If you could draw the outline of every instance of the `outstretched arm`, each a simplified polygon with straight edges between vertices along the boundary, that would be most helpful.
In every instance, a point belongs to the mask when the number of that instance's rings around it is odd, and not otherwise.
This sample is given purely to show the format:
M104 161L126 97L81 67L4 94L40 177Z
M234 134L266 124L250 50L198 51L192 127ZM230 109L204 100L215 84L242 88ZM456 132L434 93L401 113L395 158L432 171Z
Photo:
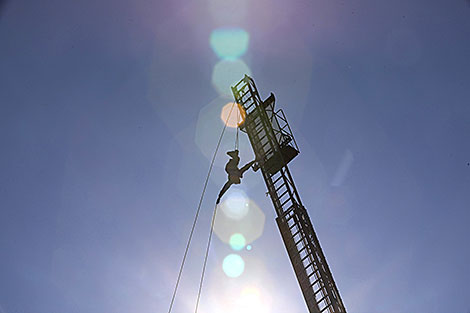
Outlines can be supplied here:
M240 170L240 171L243 176L243 173L247 171L255 162L257 160L254 160L250 162L243 166Z

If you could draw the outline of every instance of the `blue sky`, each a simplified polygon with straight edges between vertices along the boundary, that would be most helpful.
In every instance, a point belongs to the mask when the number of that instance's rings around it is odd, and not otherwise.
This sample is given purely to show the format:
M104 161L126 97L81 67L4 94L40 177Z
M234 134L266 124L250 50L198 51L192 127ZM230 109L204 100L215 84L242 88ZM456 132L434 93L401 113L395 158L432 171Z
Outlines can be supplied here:
M224 64L244 63L255 80L262 97L275 93L278 107L284 109L302 153L289 165L302 199L309 212L348 312L355 313L470 312L470 244L470 138L470 6L467 1L271 0L225 2L220 0L103 1L9 1L0 6L0 313L167 312L180 261L215 146L223 125L219 116L223 106L230 101L214 77L231 77L237 70L213 74L222 57L211 46L211 34L216 30L230 29L247 33L246 48ZM307 312L274 220L275 215L260 174L248 172L241 185L227 193L226 200L242 194L250 202L250 215L243 222L251 249L234 250L226 242L232 226L216 228L201 302L200 313L229 312L250 294L257 312ZM233 147L235 131L228 129L217 157L174 309L175 313L193 310L213 205L224 179L225 151ZM227 277L222 264L228 254L238 254L244 261L244 270L239 277ZM242 164L254 157L246 137L240 138Z

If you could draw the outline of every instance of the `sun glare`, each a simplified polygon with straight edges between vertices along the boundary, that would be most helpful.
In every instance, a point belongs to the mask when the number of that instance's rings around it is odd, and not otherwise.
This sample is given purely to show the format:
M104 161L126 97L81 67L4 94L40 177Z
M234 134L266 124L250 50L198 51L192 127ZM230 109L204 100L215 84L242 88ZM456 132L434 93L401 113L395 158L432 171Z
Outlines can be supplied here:
M239 190L235 190L228 194L226 199L223 204L222 207L223 212L230 218L236 220L240 220L244 218L248 214L249 210L249 199L243 191Z
M238 249L241 237L230 238L235 234L241 234L244 238L244 245L252 244L251 243L262 235L264 229L265 219L265 215L256 203L250 199L240 190L234 189L221 204L220 214L217 214L216 220L214 226L214 231L217 237L225 243L230 244L230 241L238 243L235 245Z
M242 124L246 116L246 113L242 106L233 102L229 102L231 103L228 103L222 108L220 116L221 119L228 127L235 128Z
M252 287L247 287L242 290L239 298L236 301L234 307L232 311L233 313L237 312L250 313L268 313L268 308L266 304L263 300L260 292L258 288Z

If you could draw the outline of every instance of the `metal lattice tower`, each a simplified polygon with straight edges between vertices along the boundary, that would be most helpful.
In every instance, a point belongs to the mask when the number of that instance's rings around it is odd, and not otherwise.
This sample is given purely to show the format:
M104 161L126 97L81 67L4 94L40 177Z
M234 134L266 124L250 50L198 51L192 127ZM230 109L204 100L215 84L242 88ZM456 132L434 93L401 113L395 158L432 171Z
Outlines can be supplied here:
M272 93L266 100L262 101L252 78L246 75L243 79L232 88L235 100L244 110L245 120L240 127L242 131L247 133L263 176L277 215L276 221L310 313L346 313L346 311L307 212L302 203L287 165L299 152L298 148L284 114L282 110L274 110L275 99Z

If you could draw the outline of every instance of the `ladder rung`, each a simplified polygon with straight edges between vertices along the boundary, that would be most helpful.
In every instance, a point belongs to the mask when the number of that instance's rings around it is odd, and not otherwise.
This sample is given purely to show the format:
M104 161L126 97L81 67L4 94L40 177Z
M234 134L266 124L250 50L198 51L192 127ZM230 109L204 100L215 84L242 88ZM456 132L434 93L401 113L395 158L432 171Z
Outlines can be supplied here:
M247 98L246 96L244 100L242 96L242 99L244 103L247 103L249 101L253 102L251 103L256 103L256 102L253 96L251 95L250 94Z
M262 129L258 131L254 131L253 133L253 137L258 138L260 138L257 140L261 141L263 138L267 137L267 133L263 131L265 129Z
M246 87L246 86L249 84L245 82L245 79L243 79L239 81L235 86L236 89L237 87L238 86L243 83L244 83L243 87L242 88Z
M281 175L271 184L275 185L283 176Z
M260 117L259 119L257 116L257 118L256 118L249 124L247 124L251 126L249 127L252 128L255 132L256 134L260 132L261 130L256 129L259 128L257 127L263 124L263 122ZM258 119L260 120L259 122L255 121ZM261 129L264 130L264 127ZM253 125L250 124L255 124Z
M249 105L247 105L245 104L249 101L245 101L241 104L245 109L245 111L249 111L252 106L254 105L253 103Z
M307 246L306 245L300 250L298 250L298 254L299 254L304 250L305 250ZM302 257L301 261L306 260L304 259L308 256L308 252L307 254L303 259Z
M243 102L247 103L245 102L249 99L252 99L253 97L251 95L243 100L243 98L248 94L246 93L240 93L238 94L240 99L244 101Z
M313 282L313 283L309 286L313 288L313 286L321 281L321 278L318 278L317 280ZM321 287L317 290L323 290L321 289L325 287ZM316 292L315 293L316 295Z
M296 224L295 222L293 225L289 227L289 231L290 230L295 226L298 226L297 222ZM293 216L294 215L290 216L287 220L288 220L293 217ZM300 230L300 227L299 228Z
M284 182L281 181L278 185L274 184L271 185L273 186L275 191L278 192L282 187L287 186Z
M268 128L265 126L261 117L257 116L255 120L253 122L252 129L253 129L255 133L260 133L262 131L266 131ZM261 129L260 127L261 125Z
M263 123L260 123L254 126L253 127L254 133L259 134L264 132L265 133L266 133L264 125L261 124Z
M297 244L298 244L304 240L306 238L304 237L300 237L302 238L293 244L297 246Z
M267 147L262 147L259 145L253 144L253 145L256 149L256 151L263 153L263 155L267 156L269 152L266 152L270 150L265 148Z
M285 221L286 221L287 225L288 223L293 217L293 215L292 215L288 217L287 217ZM295 226L296 224L294 220L294 224L291 226L289 227L291 228Z
M292 237L294 237L300 233L301 232L300 228L296 233L292 234Z
M239 101L236 102L241 104L240 105L247 108L251 107L252 104L253 106L253 102L252 102L250 97L245 98L241 97L240 97Z
M238 99L242 101L239 101L241 105L243 105L248 102L248 100L252 99L250 98L252 97L249 97L245 99L244 100L242 96L241 98L239 93L238 98Z
M309 267L314 265L314 261L309 262L311 263L307 263L309 264L305 266L304 269L308 268ZM317 273L318 269L314 267L314 269L311 274L308 275L309 279L316 271Z
M254 147L256 151L257 151L261 150L261 146L260 148L261 144L260 143L256 141L257 142L253 142L252 146L253 144Z
M292 207L288 208L288 209L284 211L284 215L286 215L290 213L293 209L293 207ZM291 230L293 226L291 226L290 228L289 226L289 230ZM297 223L293 224L296 225L300 225ZM291 215L294 216L294 214ZM300 230L300 227L299 228Z
M284 213L287 212L291 211L290 210L290 206L288 209L283 210Z
M286 194L289 192L289 189L285 188L287 189L280 195L277 197L280 199Z
M301 261L302 262L311 254L307 253L307 255L302 258ZM298 252L300 253L302 251L304 251L302 250L304 249L308 246L306 245L305 245L303 249L302 249Z
M270 144L269 139L267 142L263 144L261 142L260 146L263 151L264 151L266 146ZM260 141L266 137L267 136L263 137Z
M276 187L277 186L273 186L275 187L276 194L282 187L287 186L285 183L284 183L280 184L280 185Z
M250 92L249 88L246 92L241 95L241 99L242 98Z
M282 203L281 206L282 207L290 200L292 199L290 197Z
M279 175L274 183L272 184L275 184L283 178L284 178L284 175L283 174L279 172L279 174L278 173L271 175L273 176L277 174ZM284 180L282 183L284 185L286 184Z
M269 148L266 152L265 150L265 155L268 155L269 153L273 153L273 149L271 148Z
M262 128L261 130L257 131L254 132L253 135L254 138L258 138L259 142L260 141L267 137L266 131L265 133Z
M265 143L260 146L263 148L267 145L270 144L269 138ZM266 135L264 136L258 138L260 138L260 142L265 138L269 137Z
M235 85L236 92L239 93L247 86L245 85L241 85L241 86L237 84L238 85Z
M239 100L242 100L240 104L248 110L249 108L255 104L253 101L249 101L253 98L250 97L244 100L242 99Z
M280 189L281 188L283 187L281 186L286 186L285 182L277 180L275 183L270 184L276 191Z
M318 273L318 269L313 270L315 271L311 271L313 272L309 274L308 277L309 278L315 274L317 271ZM312 286L316 284L321 278L322 277L318 277L317 280L316 280L310 285ZM309 266L313 263L311 263L307 266Z
M321 299L316 302L319 303L320 303L328 297L328 294L326 294L326 295L321 298ZM325 308L329 306L327 304L327 306Z
M278 189L274 189L274 191L277 195L278 192ZM278 200L280 200L279 198Z
M320 313L324 311L326 309L332 305L330 304L329 304L326 306L321 310L320 309ZM319 303L318 301L317 303Z
M324 289L324 286L322 286L322 287L318 289L318 290L314 292L314 295L317 296L315 295ZM310 286L312 286L318 281L321 279L317 279L317 281Z
M253 113L250 113L249 117L251 118L249 118L250 122L249 125L251 125L261 118L258 113L257 115L255 111L251 112Z
M254 149L255 147L257 151L264 151L263 147L260 141L257 141L253 143Z

